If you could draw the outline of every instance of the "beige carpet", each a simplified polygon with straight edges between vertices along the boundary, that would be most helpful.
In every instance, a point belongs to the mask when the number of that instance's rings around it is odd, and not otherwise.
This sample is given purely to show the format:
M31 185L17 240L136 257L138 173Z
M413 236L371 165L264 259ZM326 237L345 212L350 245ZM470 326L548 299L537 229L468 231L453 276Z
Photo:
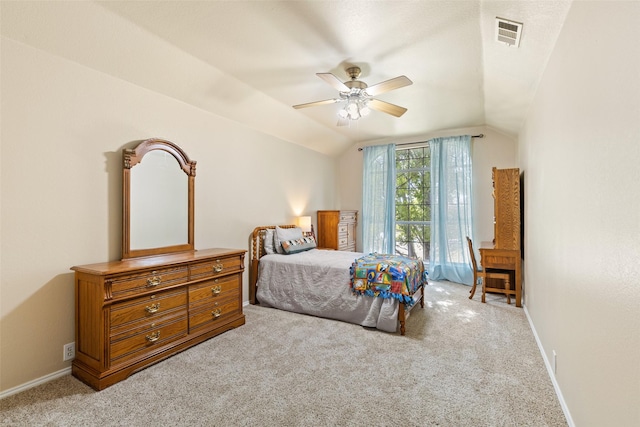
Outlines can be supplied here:
M486 304L481 304L479 294L474 301L467 299L469 287L447 282L434 282L426 290L428 306L415 308L407 324L407 335L390 334L344 323L254 306L245 307L246 324L140 372L122 382L97 393L69 375L0 401L1 425L24 426L372 426L567 426L566 421L523 311L498 295L489 295Z

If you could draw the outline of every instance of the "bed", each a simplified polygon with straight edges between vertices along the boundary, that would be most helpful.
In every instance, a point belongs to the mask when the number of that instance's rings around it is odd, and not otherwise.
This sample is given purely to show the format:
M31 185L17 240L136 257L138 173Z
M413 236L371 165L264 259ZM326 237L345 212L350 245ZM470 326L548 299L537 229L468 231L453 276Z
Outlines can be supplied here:
M395 298L385 294L385 287L368 289L358 286L357 276L363 276L362 269L368 267L355 262L369 259L374 254L317 249L313 239L278 241L278 233L290 232L292 236L300 230L293 225L255 227L251 239L251 264L249 289L251 303L269 307L357 324L367 327L395 333L399 327L401 335L405 335L405 326L411 310L419 303L424 308L424 294L423 289L426 279L421 262L414 260L413 275L420 275L402 295L395 293ZM288 246L289 252L281 249L294 241L300 243L299 247ZM275 237L273 248L268 242Z

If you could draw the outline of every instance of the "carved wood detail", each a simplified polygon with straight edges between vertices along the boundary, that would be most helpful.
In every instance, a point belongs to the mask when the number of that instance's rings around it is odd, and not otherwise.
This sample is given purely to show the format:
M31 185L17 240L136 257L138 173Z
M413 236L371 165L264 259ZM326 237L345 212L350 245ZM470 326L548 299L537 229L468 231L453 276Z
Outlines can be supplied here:
M494 225L495 247L499 249L503 249L520 250L521 227L520 204L520 186L519 169L501 169L493 168L492 172L494 189Z

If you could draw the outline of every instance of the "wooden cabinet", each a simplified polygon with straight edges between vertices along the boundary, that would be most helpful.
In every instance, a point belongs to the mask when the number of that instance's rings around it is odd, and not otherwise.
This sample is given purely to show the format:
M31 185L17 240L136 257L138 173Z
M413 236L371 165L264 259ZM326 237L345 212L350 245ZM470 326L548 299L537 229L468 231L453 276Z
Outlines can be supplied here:
M520 197L520 176L519 169L515 168L511 169L498 169L494 167L492 170L494 206L494 229L495 247L499 249L520 250L521 232Z
M356 251L356 239L357 211L353 210L322 210L317 212L318 236L318 248L324 248L345 251Z
M242 309L242 279L245 251L230 249L208 249L72 267L75 272L76 354L72 367L72 374L98 391L126 378L132 373L228 330L244 324L245 318Z

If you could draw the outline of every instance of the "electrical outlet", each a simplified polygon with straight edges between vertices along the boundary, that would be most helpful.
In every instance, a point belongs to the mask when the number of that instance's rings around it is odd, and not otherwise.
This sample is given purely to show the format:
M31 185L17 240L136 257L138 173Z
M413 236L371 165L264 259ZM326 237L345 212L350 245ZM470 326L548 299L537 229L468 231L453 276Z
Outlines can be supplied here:
M71 360L75 358L75 342L73 342L63 346L63 361Z
M553 373L556 374L557 368L557 355L555 350L552 350L553 358Z

